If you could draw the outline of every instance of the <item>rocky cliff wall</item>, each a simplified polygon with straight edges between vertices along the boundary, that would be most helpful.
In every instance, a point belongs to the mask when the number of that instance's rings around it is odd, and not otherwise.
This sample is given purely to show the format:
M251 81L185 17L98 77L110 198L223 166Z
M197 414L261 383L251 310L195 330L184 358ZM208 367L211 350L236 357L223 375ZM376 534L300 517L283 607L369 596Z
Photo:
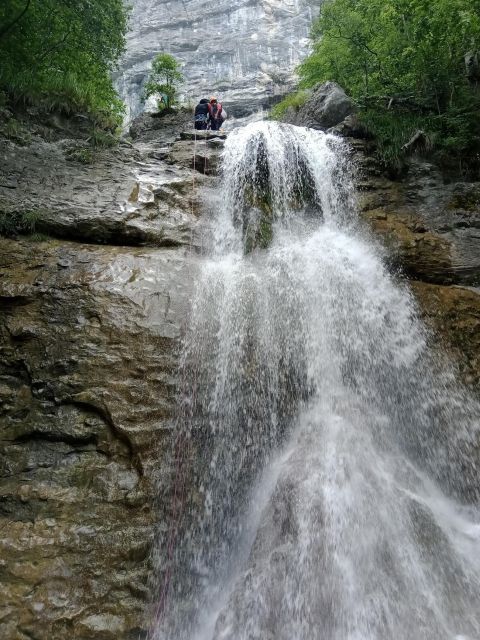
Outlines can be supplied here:
M134 144L123 143L114 150L97 152L90 165L78 161L79 141L52 134L53 142L34 134L28 144L1 140L0 215L35 214L36 226L48 236L0 239L0 637L5 640L137 640L145 635L151 545L155 521L160 536L167 534L170 521L173 419L177 381L177 356L196 267L196 230L201 210L201 190L215 185L214 170L221 140L202 141L193 171L192 142L179 134L190 118L181 114L166 120L144 116L133 127ZM392 181L373 158L371 142L357 137L351 121L337 127L348 137L358 165L359 206L361 214L388 249L384 254L400 277L408 276L425 316L435 330L435 344L455 357L465 382L480 388L480 300L478 278L479 185L446 181L436 168L417 160L405 181Z
M199 170L192 192L191 156L179 163L168 148L185 124L180 113L175 121L154 119L137 125L135 144L96 152L89 165L84 163L82 140L65 138L50 129L49 141L31 132L28 144L1 139L0 222L25 216L35 221L35 234L0 239L0 639L5 640L137 640L145 635L147 620L144 612L149 601L150 552L155 522L161 535L168 530L172 463L171 450L179 342L188 313L191 284L196 267L195 236L201 187L212 179ZM207 152L213 163L215 145Z
M225 0L132 0L131 30L128 36L127 50L117 78L117 85L131 116L135 116L142 108L140 100L141 91L153 57L160 51L170 52L182 62L185 81L183 88L185 99L192 101L216 93L232 116L241 117L263 108L276 96L285 93L291 88L294 68L304 58L309 46L308 36L313 17L318 10L319 0L239 0L233 3Z

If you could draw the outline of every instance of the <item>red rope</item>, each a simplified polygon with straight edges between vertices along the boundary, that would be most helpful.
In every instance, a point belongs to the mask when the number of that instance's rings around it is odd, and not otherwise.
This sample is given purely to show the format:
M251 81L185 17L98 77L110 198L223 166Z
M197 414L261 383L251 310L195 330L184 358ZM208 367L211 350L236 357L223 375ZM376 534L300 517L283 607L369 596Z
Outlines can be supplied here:
M167 567L158 603L156 609L151 630L153 633L163 619L166 608L166 604L172 578L174 554L180 527L181 518L186 496L186 469L185 462L190 452L190 439L183 433L179 435L175 444L175 457L176 465L174 485L174 491L172 500L173 506L173 510L167 545Z
M153 639L155 631L164 618L169 591L173 574L173 565L175 550L186 499L186 473L188 468L185 462L190 458L191 442L190 434L181 431L176 440L174 448L175 469L172 516L168 533L168 541L166 550L167 566L149 635ZM196 157L196 149L197 135L195 131L192 177L192 198L191 202L192 214L194 213ZM195 375L192 393L192 402L194 402L197 380ZM183 373L183 389L186 389L186 373L184 368Z

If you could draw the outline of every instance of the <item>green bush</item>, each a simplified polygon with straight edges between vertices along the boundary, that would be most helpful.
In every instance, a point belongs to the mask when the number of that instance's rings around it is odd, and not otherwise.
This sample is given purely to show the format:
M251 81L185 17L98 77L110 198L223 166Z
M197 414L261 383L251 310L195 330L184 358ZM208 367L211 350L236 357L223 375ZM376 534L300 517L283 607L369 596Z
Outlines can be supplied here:
M180 64L172 55L164 53L159 53L153 60L149 77L144 87L143 98L145 100L152 96L159 96L157 103L158 112L171 109L175 105L178 87L178 85L183 79L183 75L180 71Z
M272 119L281 120L289 109L298 110L307 100L310 94L307 90L300 90L296 92L288 95L284 98L271 109L270 116Z
M124 49L128 14L122 0L3 0L0 7L0 89L8 94L15 102L21 100L41 106L47 110L61 111L67 114L79 111L88 113L99 127L115 128L120 124L123 116L123 107L112 84L111 72Z
M385 160L402 156L402 147L417 130L424 130L426 145L440 153L475 156L480 146L480 128L478 114L480 106L480 71L477 66L467 72L464 56L480 51L480 0L325 0L312 31L314 50L300 66L301 87L311 87L320 82L335 80L358 102L361 117L379 139L379 149Z

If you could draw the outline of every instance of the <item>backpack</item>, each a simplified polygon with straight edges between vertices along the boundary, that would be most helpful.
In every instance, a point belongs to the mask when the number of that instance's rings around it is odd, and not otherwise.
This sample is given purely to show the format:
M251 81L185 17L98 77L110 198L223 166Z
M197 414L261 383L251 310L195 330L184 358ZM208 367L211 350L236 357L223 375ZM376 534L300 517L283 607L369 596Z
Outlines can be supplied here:
M225 118L223 115L222 111L223 111L221 103L216 103L218 104L214 105L209 104L208 107L209 113L211 118L214 119L223 121Z
M209 112L208 105L209 104L201 102L195 106L195 121L198 121L203 122L207 120Z

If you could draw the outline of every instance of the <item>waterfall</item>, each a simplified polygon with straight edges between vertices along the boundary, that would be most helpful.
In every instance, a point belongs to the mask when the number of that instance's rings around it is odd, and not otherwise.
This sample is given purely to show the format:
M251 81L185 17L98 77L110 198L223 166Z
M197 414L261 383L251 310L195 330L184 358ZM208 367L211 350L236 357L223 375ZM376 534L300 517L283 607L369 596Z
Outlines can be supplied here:
M206 231L210 246L202 260L182 357L183 386L179 403L177 457L183 461L176 482L181 481L183 497L166 570L161 571L162 615L157 615L150 637L154 640L473 640L480 638L480 512L478 506L478 407L455 380L454 371L429 346L429 338L406 285L397 282L385 268L380 250L356 217L348 146L334 135L272 123L256 123L232 133L224 146L222 188Z

